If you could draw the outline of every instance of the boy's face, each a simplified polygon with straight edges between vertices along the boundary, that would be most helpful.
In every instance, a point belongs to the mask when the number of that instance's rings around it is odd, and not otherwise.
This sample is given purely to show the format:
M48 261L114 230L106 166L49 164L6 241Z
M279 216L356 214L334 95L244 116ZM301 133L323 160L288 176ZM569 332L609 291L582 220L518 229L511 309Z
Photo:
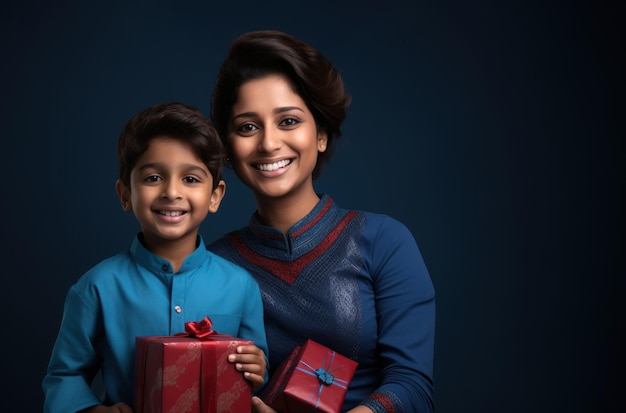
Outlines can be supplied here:
M133 211L142 229L146 246L153 250L164 244L169 244L173 241L186 241L195 244L199 227L209 212L214 213L218 210L226 186L222 180L213 191L213 179L207 167L196 155L188 145L178 140L163 136L155 138L151 141L147 151L140 157L131 172L130 180L131 184L130 192L119 180L117 184L118 194L124 209Z

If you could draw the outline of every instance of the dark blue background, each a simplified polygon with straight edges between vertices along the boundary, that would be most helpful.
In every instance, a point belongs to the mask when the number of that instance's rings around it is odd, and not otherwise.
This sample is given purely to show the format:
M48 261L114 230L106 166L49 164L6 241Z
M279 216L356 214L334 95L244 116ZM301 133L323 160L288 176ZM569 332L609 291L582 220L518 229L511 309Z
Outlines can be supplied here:
M622 201L617 198L624 188L624 32L625 6L608 2L458 1L433 2L362 1L349 6L340 1L292 2L265 1L220 3L183 1L155 3L144 1L76 2L29 2L4 7L0 16L2 161L2 302L4 309L1 403L12 411L40 412L42 399L40 384L60 321L66 289L95 262L128 247L138 227L132 216L121 211L113 186L117 177L116 140L126 120L140 109L161 100L179 100L196 106L207 114L214 77L232 39L243 31L270 28L288 31L322 50L342 71L353 98L340 147L316 189L330 193L342 206L385 213L405 222L418 240L437 291L436 394L437 412L624 412L624 354L616 335L625 327ZM208 241L246 223L254 207L250 194L228 170L226 198L218 214L209 217L201 232Z

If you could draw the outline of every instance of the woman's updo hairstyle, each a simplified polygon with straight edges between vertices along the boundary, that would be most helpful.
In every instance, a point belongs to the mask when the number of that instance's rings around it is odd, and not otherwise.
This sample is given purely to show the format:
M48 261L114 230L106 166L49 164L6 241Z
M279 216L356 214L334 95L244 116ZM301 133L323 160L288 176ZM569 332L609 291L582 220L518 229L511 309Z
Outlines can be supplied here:
M340 127L346 116L346 112L352 98L345 92L343 80L337 68L318 50L288 34L272 30L246 32L233 42L226 58L222 64L215 83L211 103L211 120L225 145L228 149L229 122L232 115L232 109L238 98L238 93L242 84L250 80L262 78L274 74L282 75L289 79L295 91L304 101L314 117L318 131L325 132L328 136L327 148L325 152L319 152L316 166L313 172L313 180L319 176L324 165L332 154L335 142L341 135Z

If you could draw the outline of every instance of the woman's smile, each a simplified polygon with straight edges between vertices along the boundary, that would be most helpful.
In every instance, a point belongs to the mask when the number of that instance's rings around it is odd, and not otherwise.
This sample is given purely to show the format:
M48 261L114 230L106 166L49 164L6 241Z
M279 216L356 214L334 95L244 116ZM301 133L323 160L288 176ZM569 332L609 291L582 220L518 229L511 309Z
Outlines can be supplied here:
M279 169L284 168L292 162L290 159L285 159L287 160L282 160L270 163L261 163L253 165L258 169L258 170L271 172Z
M313 115L301 97L297 94L287 78L277 75L269 75L265 77L247 81L240 87L237 101L233 107L229 140L233 169L242 181L251 188L257 198L272 199L279 199L296 196L311 200L310 208L318 201L312 185L312 173L316 165L318 155L326 141L326 134L319 134Z

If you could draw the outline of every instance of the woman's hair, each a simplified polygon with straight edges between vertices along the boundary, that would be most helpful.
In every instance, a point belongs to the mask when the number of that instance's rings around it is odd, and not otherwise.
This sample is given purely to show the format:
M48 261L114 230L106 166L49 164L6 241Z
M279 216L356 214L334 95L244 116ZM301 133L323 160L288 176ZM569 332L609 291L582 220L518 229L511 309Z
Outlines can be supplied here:
M135 114L126 124L119 138L117 151L118 155L120 181L130 190L130 173L140 157L148 148L150 143L154 138L161 137L171 138L189 144L193 151L209 169L213 179L213 190L222 178L222 172L225 156L225 149L215 129L207 118L195 108L185 104L174 102L162 102L149 107Z
M270 30L250 32L242 35L233 42L226 58L222 64L214 86L211 104L211 119L224 144L228 148L229 123L232 115L232 109L237 100L240 87L247 81L276 74L285 76L290 82L295 91L303 100L313 115L318 131L326 133L328 137L327 151L318 153L317 163L313 172L313 180L319 176L324 165L332 154L335 141L341 136L340 126L344 119L351 99L345 90L343 80L337 68L318 50L286 33Z

